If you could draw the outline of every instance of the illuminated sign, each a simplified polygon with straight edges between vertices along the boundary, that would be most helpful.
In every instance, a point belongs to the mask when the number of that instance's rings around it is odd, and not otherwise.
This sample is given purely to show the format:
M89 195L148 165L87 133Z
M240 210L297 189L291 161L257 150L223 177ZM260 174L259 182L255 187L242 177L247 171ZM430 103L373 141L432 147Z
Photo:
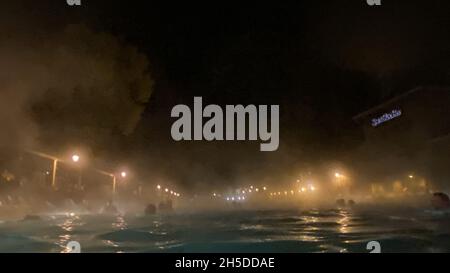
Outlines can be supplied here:
M379 117L372 119L372 126L375 127L379 126L381 124L396 118L402 115L402 110L398 109L395 109L388 113L386 113Z

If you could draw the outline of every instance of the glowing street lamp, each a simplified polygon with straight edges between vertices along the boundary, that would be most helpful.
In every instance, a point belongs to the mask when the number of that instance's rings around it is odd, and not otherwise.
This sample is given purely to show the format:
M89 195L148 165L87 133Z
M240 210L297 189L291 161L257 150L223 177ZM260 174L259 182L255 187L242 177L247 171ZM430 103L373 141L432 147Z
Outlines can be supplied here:
M125 172L121 172L121 174L120 174L122 178L126 178L127 177L127 173Z
M335 175L337 184L339 185L337 186L341 186L339 187L343 186L343 182L345 181L343 181L346 177L340 173L338 172L336 172Z
M335 176L336 177L335 182L336 183L338 190L338 194L342 196L343 195L350 190L349 185L348 177L336 171Z
M159 185L157 185L157 189L160 190L161 190L161 186Z
M77 154L73 154L71 160L72 158L72 161L76 164L78 164L80 160L80 156ZM82 185L82 170L80 169L79 168L78 184L79 187L83 186Z
M74 163L78 163L80 159L80 156L76 154L75 154L72 156L72 160Z

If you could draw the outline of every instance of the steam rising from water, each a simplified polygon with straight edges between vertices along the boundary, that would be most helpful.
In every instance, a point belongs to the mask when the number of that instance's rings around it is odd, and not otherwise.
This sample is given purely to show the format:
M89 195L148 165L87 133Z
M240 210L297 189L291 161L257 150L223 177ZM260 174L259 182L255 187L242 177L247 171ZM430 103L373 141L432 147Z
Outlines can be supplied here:
M152 80L148 72L148 62L145 56L112 35L96 32L83 25L70 25L45 35L33 32L32 26L24 31L13 28L8 24L1 24L0 31L8 36L0 46L0 123L2 127L0 131L0 149L29 147L33 145L45 146L52 142L55 146L62 146L68 142L83 142L89 146L99 147L115 133L119 135L127 135L133 131L152 92Z

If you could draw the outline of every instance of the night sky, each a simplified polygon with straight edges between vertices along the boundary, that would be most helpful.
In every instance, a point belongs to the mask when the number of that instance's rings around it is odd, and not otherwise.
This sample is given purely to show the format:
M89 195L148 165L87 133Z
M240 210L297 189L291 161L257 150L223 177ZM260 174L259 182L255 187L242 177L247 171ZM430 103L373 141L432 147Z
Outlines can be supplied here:
M153 93L135 130L122 138L113 150L117 157L124 158L143 177L169 179L189 189L202 185L221 187L237 184L246 179L275 181L283 175L299 169L329 161L350 162L352 151L364 142L361 130L352 120L353 116L396 94L404 92L418 85L448 85L450 81L449 63L450 59L450 1L382 1L382 7L369 7L364 0L342 1L244 1L188 1L178 2L84 0L81 7L68 7L63 0L47 1L19 1L10 7L19 11L17 24L27 26L27 21L38 22L30 32L46 33L70 24L84 24L96 31L110 33L136 48L148 57L150 72L154 82ZM265 153L259 152L259 142L174 142L169 134L173 120L170 116L171 107L181 103L192 105L194 96L202 96L205 104L280 104L280 146L277 152Z

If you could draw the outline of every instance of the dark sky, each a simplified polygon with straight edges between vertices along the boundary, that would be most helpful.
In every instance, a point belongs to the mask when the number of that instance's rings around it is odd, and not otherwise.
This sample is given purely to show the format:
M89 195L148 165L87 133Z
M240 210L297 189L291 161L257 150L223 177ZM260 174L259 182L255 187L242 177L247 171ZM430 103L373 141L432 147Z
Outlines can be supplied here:
M26 13L42 20L43 30L71 23L84 23L97 30L111 33L138 47L150 60L152 74L155 80L155 90L136 131L123 141L122 151L142 174L161 175L187 187L206 184L229 185L248 179L277 179L279 175L307 165L330 160L348 160L349 153L363 141L359 128L352 122L351 117L388 97L418 85L448 85L450 78L448 66L450 59L450 1L382 1L382 7L369 7L364 0L342 1L244 1L160 1L125 1L83 0L83 7L67 7L64 1L54 0L28 4ZM170 136L170 126L174 120L170 118L171 107L180 103L192 104L194 95L202 96L206 104L280 104L280 149L275 153L259 153L259 143L191 142L175 143Z

